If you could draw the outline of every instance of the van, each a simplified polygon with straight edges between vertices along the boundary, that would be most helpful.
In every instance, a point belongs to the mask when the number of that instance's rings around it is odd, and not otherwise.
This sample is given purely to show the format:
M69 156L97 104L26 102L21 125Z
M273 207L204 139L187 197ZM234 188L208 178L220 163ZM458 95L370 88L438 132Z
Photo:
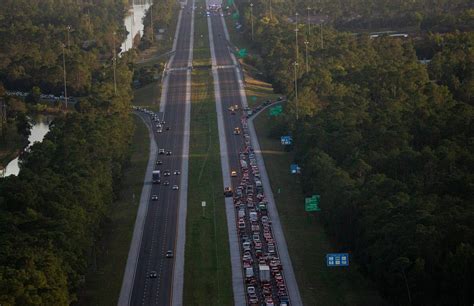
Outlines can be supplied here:
M246 278L250 278L254 277L254 273L253 268L245 268L245 276Z

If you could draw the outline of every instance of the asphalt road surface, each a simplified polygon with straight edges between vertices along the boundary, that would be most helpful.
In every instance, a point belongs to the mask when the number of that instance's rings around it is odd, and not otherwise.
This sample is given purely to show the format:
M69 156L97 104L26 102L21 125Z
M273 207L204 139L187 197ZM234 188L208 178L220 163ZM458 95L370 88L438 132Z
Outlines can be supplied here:
M164 164L154 166L161 171L161 184L153 184L151 190L149 202L134 280L132 293L129 305L169 305L172 297L173 270L175 259L166 257L166 251L171 250L175 253L176 232L179 197L180 191L171 189L173 185L179 185L181 180L180 175L172 174L176 170L181 171L184 127L184 116L186 104L187 70L190 50L192 0L188 2L183 11L180 22L176 48L176 52L171 62L168 66L169 81L166 96L166 108L163 118L165 122L162 134L158 133L154 121L152 126L158 149L173 152L169 156L165 154L156 156L156 160L161 160ZM167 170L171 172L171 176L163 176L163 172ZM151 195L158 195L158 200L151 200ZM156 272L156 277L149 277L152 271ZM145 184L151 184L151 177L146 180ZM168 186L163 185L165 181L169 182Z
M226 144L226 154L228 159L229 171L237 171L238 175L231 180L234 191L239 184L239 180L242 176L239 153L244 147L243 136L234 134L234 128L238 127L242 130L242 125L241 118L242 112L238 111L235 115L230 114L229 107L233 105L237 105L241 108L246 106L245 93L239 83L241 81L238 74L239 69L235 66L237 63L232 57L227 40L228 38L223 20L219 14L211 14L212 33L214 42L215 63L219 81L220 95L224 120L224 125ZM301 305L301 300L289 257L281 226L278 221L278 226L275 227L275 237L277 241L277 247L283 263L284 269L283 273L292 275L289 279L285 277L287 282L288 293L292 299L291 303L295 305ZM275 205L271 205L272 213L272 219L278 220L278 216ZM265 188L266 192L271 192L268 182L268 177L262 177L266 184ZM263 170L263 160L259 166ZM224 173L224 175L229 175L229 173Z

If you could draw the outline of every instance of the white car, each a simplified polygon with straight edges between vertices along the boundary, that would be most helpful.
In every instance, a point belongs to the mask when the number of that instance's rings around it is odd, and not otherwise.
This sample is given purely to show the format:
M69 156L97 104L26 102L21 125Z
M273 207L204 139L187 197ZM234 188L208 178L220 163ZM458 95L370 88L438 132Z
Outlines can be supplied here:
M174 190L178 190L179 188L179 186L177 185L173 185L172 189Z

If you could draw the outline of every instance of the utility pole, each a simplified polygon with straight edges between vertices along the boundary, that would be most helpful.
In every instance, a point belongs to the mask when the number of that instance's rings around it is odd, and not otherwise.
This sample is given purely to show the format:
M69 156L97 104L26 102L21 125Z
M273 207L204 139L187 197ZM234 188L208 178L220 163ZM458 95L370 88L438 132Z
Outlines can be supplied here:
M66 69L65 52L65 46L66 45L62 44L62 48L63 62L63 70L64 88L65 106L66 110L67 108L68 101L67 94L67 84Z
M306 73L310 72L309 71L309 62L308 51L308 47L309 41L308 40L304 41L304 42L306 49Z
M295 96L296 114L296 120L300 119L299 118L298 101L298 91L297 76L297 72L298 62L295 61L293 65L294 65L294 80L295 92Z
M253 42L254 39L254 32L253 17L253 3L250 3L251 15L251 36Z
M296 62L298 62L298 52L299 54L298 46L298 14L296 11L295 16L295 42L296 50L296 54L295 59L296 57Z
M114 30L113 35L113 68L114 86L114 91L115 97L117 94L116 77L116 55L115 38L116 33Z

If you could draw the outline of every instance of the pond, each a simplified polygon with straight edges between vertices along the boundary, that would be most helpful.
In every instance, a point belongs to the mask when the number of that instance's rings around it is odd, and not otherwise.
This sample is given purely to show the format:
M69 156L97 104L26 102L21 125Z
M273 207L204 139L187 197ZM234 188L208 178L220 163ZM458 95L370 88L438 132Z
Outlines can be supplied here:
M31 133L28 139L28 143L27 149L36 142L41 142L46 134L49 132L49 125L53 118L47 116L39 115L32 119L30 123L32 124ZM19 157L16 158L9 162L5 168L0 175L0 176L4 177L12 175L18 175L20 170L19 165Z
M139 33L141 38L143 34L143 18L147 10L150 6L152 1L150 0L133 0L133 3L130 8L128 13L125 18L124 21L128 34L121 47L121 52L125 52L133 47L133 40L135 36Z

